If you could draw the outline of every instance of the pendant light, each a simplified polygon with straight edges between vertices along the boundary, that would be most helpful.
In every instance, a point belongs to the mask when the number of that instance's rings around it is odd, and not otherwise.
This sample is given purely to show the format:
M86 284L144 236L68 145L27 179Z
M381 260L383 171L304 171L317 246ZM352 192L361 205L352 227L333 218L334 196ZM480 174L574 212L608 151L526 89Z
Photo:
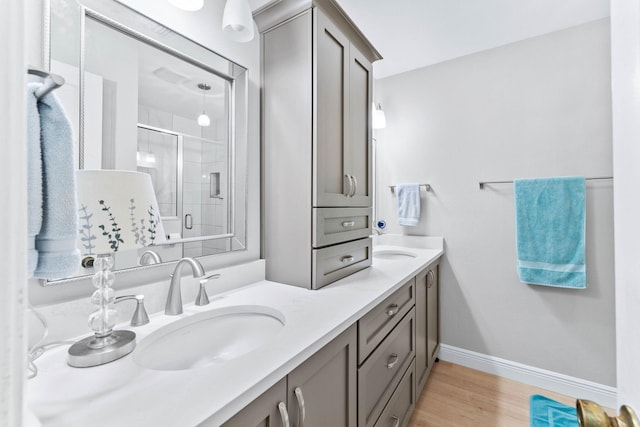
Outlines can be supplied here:
M196 86L203 91L203 104L202 113L198 116L197 121L198 125L202 127L206 127L210 125L210 120L209 116L205 112L205 105L206 97L205 99L206 92L210 90L211 86L205 83L200 83Z
M171 5L182 10L189 11L196 11L202 8L204 4L204 0L167 0Z
M251 9L247 0L227 0L224 9L222 25L223 32L233 40L239 42L247 42L253 39L254 35L253 20Z

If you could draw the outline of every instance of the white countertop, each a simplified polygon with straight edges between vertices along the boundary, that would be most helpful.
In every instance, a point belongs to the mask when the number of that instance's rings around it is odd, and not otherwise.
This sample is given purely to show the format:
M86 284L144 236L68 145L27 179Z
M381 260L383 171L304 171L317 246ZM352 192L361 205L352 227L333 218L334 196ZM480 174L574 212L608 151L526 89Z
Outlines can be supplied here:
M272 341L255 351L218 365L182 371L162 371L146 369L136 365L130 355L101 366L79 369L66 365L67 346L51 349L37 360L39 375L27 382L26 399L28 408L44 426L155 426L193 426L208 419L214 425L224 422L346 329L430 263L443 254L442 238L382 235L374 237L374 251L409 247L417 258L387 259L373 258L373 266L316 291L312 291L268 281L262 281L212 297L209 305L202 307L186 304L182 316L153 315L149 324L134 329L126 325L117 328L135 330L138 343L158 328L182 318L221 307L240 305L262 305L274 308L285 315L285 325Z

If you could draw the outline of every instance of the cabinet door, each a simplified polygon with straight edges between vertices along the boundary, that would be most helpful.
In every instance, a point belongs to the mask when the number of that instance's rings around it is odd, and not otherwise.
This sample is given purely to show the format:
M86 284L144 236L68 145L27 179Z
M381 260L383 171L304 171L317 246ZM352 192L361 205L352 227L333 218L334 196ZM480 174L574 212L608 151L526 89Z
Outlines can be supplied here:
M327 427L356 426L357 420L356 414L357 384L356 347L356 330L355 324L333 341L327 345L288 375L288 402L289 414L292 426L317 427Z
M435 360L439 349L439 279L439 265L435 264L429 271L427 278L427 301L428 305L427 310L427 348L429 361L428 363L430 367Z
M348 101L349 69L349 39L321 12L315 7L314 14L316 33L314 41L315 48L314 69L314 99L315 117L314 130L316 137L314 144L314 207L332 207L349 206L351 187L351 182L345 174L345 145L348 139L349 107Z
M416 301L415 305L416 315L416 356L415 363L418 393L422 390L427 378L429 362L427 343L427 331L428 327L427 320L427 300L428 296L427 278L429 270L428 268L416 276Z
M275 385L264 393L222 425L222 427L280 427L288 424L285 420L288 416L286 406L286 379L283 378Z
M372 127L371 123L372 93L372 66L364 56L351 44L350 49L349 74L349 137L345 154L345 173L351 175L355 189L354 193L350 200L351 205L364 207L371 206L372 182Z

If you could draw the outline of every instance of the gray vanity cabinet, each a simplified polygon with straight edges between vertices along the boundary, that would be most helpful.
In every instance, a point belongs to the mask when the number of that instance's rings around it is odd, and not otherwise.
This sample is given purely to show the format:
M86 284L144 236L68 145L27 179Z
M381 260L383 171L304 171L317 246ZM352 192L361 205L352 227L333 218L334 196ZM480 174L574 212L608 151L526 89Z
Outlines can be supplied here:
M283 420L288 418L291 426L320 427L355 427L357 423L356 407L357 391L357 380L356 329L355 324L312 356L281 380L225 423L222 427L255 427L259 426L270 427L287 425Z
M372 185L372 61L382 58L333 0L282 0L255 15L255 19L262 35L262 108L263 256L266 261L266 278L270 280L311 289L317 289L371 265L371 207ZM339 225L339 229L329 232L322 225Z
M224 427L269 427L282 426L286 425L285 420L288 418L286 410L286 399L287 395L286 382L286 378L284 378L222 425Z
M439 304L438 300L439 280L438 276L439 264L439 260L428 266L420 273L416 277L416 355L417 389L419 393L422 390L425 384L439 350Z
M404 426L409 420L415 404L415 329L416 323L415 296L415 278L411 278L399 289L364 316L358 322L359 361L358 376L358 426L363 427L371 427L377 425ZM381 420L391 418L389 423ZM393 422L396 417L398 422ZM411 391L407 395L406 390Z
M370 121L372 101L372 65L327 16L318 9L314 9L316 44L315 102L317 123L316 128L317 135L314 171L315 190L313 207L371 207L372 178L371 161L371 126Z
M288 386L289 414L293 426L318 427L344 427L357 425L356 401L357 397L357 352L356 327L352 326L329 344L306 361L288 375ZM304 412L304 423L297 422Z

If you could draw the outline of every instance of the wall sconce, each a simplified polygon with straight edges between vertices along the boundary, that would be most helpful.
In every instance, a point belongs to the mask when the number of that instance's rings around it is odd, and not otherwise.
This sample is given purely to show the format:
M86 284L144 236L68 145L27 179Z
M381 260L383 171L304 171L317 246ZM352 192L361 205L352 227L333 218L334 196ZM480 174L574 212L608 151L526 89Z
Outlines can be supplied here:
M205 103L206 99L205 96L206 92L210 90L211 86L205 83L200 83L196 86L203 91L203 102L202 113L198 116L197 121L198 125L202 127L206 127L210 125L210 120L209 116L205 112Z
M167 0L171 5L182 10L189 11L196 11L202 8L204 4L204 0Z
M224 10L222 25L223 32L229 36L233 40L239 42L247 42L253 39L254 35L253 20L251 9L247 0L227 0Z
M373 108L372 125L373 129L382 129L386 127L386 119L384 111L382 109L380 104L378 103L376 107L375 102Z

